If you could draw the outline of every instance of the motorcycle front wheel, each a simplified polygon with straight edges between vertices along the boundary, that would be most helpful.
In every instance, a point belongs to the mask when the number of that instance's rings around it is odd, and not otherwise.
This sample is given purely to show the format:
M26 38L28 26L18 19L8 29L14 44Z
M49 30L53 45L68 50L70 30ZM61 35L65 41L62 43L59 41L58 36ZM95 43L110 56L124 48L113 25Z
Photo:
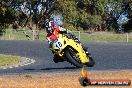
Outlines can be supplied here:
M94 59L90 56L88 56L89 60L89 62L84 64L88 66L88 67L92 67L96 64L95 63Z
M68 51L67 49L65 53L67 58L70 63L79 68L82 68L84 64L82 63L81 63L80 59L76 57L76 53L73 49L69 48Z

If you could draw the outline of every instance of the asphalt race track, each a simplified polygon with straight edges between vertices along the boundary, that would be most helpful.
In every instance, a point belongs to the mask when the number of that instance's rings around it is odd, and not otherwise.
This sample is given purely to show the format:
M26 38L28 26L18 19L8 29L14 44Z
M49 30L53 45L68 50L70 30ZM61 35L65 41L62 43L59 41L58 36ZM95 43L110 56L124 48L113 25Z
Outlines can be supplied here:
M18 74L25 73L44 72L58 72L75 71L79 71L80 69L75 68L75 67L67 62L63 62L57 63L57 64L52 61L52 58L53 56L48 47L48 43L47 42L33 41L6 41L0 40L0 54L5 54L21 56L27 57L35 60L36 62L32 64L25 66L15 68L7 69L0 69L0 74ZM126 70L132 69L132 43L85 43L85 45L89 47L89 51L92 55L96 62L96 64L94 67L90 68L86 67L85 69L90 70Z

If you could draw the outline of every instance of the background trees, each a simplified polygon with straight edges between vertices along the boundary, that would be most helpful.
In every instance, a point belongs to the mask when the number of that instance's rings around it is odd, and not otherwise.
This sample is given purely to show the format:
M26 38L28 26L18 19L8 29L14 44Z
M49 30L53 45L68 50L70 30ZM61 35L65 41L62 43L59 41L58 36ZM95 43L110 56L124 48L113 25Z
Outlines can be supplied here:
M57 7L59 12L63 15L64 19L64 23L68 23L79 30L81 28L83 28L83 30L103 31L109 31L122 32L126 31L125 26L131 18L129 16L131 12L131 1L129 0L75 0L69 1L63 0L62 2L58 2ZM131 23L130 21L129 23ZM128 23L127 25L129 25Z
M12 6L8 3L6 3L8 2L4 0L0 0L0 35L4 34L2 33L6 31L4 29L8 27L14 20L17 15L17 11L11 7Z
M45 19L49 17L50 13L54 10L53 8L55 4L56 0L1 0L2 5L1 8L5 10L0 10L4 12L1 12L0 17L4 19L2 19L6 24L10 23L8 24L13 24L13 28L17 28L19 27L24 28L28 28L32 30L38 30L40 30L43 26L44 28L44 23ZM36 36L36 39L40 37ZM3 13L5 17L2 16ZM37 33L38 36L39 32L39 31ZM16 11L17 13L17 14L15 13ZM3 6L4 4L4 8Z
M48 18L52 15L58 13L56 14L60 14L61 17L62 15L63 21L64 27L65 27L72 30L80 30L103 31L111 31L120 32L131 31L132 13L132 1L130 0L69 0L71 1L67 0L0 0L0 34L5 31L3 30L10 25L13 24L13 28L29 28L32 30L40 30L44 27L45 21Z

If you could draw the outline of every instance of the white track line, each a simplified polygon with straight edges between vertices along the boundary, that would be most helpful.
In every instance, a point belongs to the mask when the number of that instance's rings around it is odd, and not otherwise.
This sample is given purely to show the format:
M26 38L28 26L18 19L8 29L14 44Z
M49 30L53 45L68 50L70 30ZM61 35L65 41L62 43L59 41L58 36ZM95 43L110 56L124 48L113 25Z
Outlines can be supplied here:
M11 68L15 68L19 67L24 66L35 63L36 61L33 59L28 58L26 57L22 57L18 56L18 58L20 62L19 63L7 66L0 67L0 69L6 69Z

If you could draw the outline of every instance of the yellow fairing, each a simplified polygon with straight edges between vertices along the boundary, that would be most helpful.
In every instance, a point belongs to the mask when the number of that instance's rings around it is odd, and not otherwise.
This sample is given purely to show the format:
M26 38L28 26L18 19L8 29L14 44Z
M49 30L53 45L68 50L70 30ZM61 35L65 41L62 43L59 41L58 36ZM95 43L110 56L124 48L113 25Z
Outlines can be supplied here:
M85 51L83 49L81 44L74 42L74 40L72 39L68 39L65 35L59 34L58 38L63 40L64 43L62 44L63 48L58 50L57 53L52 47L51 50L55 52L60 56L62 57L63 55L63 53L61 53L63 49L64 49L68 46L70 46L76 50L77 51L78 51L77 55L76 55L81 61L83 63L89 62L89 57L87 57Z

